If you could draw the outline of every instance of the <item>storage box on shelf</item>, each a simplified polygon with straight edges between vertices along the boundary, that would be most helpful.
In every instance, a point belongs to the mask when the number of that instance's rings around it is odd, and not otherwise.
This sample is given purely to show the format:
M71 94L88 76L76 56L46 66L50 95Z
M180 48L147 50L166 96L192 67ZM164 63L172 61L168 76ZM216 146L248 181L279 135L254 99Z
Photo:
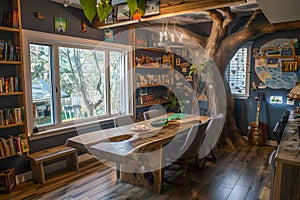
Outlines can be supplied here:
M1 3L2 8L0 12L1 19L0 30L0 159L6 158L28 152L29 150L27 130L26 126L25 107L25 99L23 91L24 81L23 77L24 77L23 65L21 51L22 53L22 30L20 8L20 0L3 0Z

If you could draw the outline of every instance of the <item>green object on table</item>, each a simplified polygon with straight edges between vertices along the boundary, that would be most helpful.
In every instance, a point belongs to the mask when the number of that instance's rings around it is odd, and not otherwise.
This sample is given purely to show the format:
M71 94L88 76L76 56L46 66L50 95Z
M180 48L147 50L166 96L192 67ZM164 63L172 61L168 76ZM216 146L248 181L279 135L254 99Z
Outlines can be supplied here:
M167 124L168 123L168 119L166 118L164 119L160 119L151 121L150 125L151 123L151 126L156 127L161 127Z
M177 120L179 120L184 119L188 117L188 115L183 113L176 113L172 114L172 115L168 117L168 121Z

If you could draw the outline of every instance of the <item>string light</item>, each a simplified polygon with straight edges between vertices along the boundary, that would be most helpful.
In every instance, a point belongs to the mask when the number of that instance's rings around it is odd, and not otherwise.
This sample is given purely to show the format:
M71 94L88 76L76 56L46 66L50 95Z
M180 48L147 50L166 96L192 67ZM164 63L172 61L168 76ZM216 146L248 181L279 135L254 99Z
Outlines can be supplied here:
M63 3L64 7L68 7L72 2L69 0L64 0Z

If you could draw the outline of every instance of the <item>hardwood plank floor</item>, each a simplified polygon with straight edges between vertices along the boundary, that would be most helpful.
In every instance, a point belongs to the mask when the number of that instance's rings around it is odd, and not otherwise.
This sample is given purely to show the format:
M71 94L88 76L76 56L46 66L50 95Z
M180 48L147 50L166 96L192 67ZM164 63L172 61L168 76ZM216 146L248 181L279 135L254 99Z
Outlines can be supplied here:
M157 194L136 186L119 181L116 178L115 171L100 163L96 159L92 159L80 164L80 168L77 172L64 169L47 175L45 185L38 184L31 181L19 184L15 190L9 194L0 194L0 199L8 199L12 200L27 199L39 199L44 200L53 199L57 200L76 199L118 199L123 200L128 199L163 200L168 199L177 200L196 199L203 200L207 199L212 200L240 200L245 199L249 200L260 199L266 200L269 199L269 188L270 184L268 158L275 147L265 146L262 147L252 146L240 148L234 151L226 148L216 149L217 162L207 162L205 170L202 172L189 171L187 179L188 184L184 187L176 187L165 184L162 194ZM180 182L182 170L176 171L167 170L166 176L170 179L179 179Z

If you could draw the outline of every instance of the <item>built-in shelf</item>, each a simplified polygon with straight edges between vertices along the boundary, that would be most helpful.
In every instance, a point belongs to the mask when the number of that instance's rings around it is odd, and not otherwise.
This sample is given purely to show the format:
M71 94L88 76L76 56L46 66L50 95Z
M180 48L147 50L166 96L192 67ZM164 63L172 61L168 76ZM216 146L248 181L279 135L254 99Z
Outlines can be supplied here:
M165 53L167 51L163 48L148 47L136 46L136 48L135 46L136 50L146 50L150 51L159 52Z
M23 126L26 124L24 123L20 123L16 124L11 124L3 126L0 126L0 129L10 128L15 127Z
M150 65L141 65L134 67L137 69L173 69L173 68L168 66L166 67L167 66L158 67L154 67Z
M11 64L12 65L21 64L21 61L10 61L2 60L1 59L0 64Z
M8 93L0 93L0 96L10 96L19 95L23 95L23 92L10 92Z
M141 88L156 87L167 87L172 85L169 84L159 83L157 84L143 85L136 86L136 88Z
M16 28L7 27L3 26L0 26L0 31L4 31L15 32L20 32L20 29Z
M168 100L158 100L160 101L157 100L152 102L151 102L140 105L137 105L136 108L148 107L156 104L165 104L171 102Z

